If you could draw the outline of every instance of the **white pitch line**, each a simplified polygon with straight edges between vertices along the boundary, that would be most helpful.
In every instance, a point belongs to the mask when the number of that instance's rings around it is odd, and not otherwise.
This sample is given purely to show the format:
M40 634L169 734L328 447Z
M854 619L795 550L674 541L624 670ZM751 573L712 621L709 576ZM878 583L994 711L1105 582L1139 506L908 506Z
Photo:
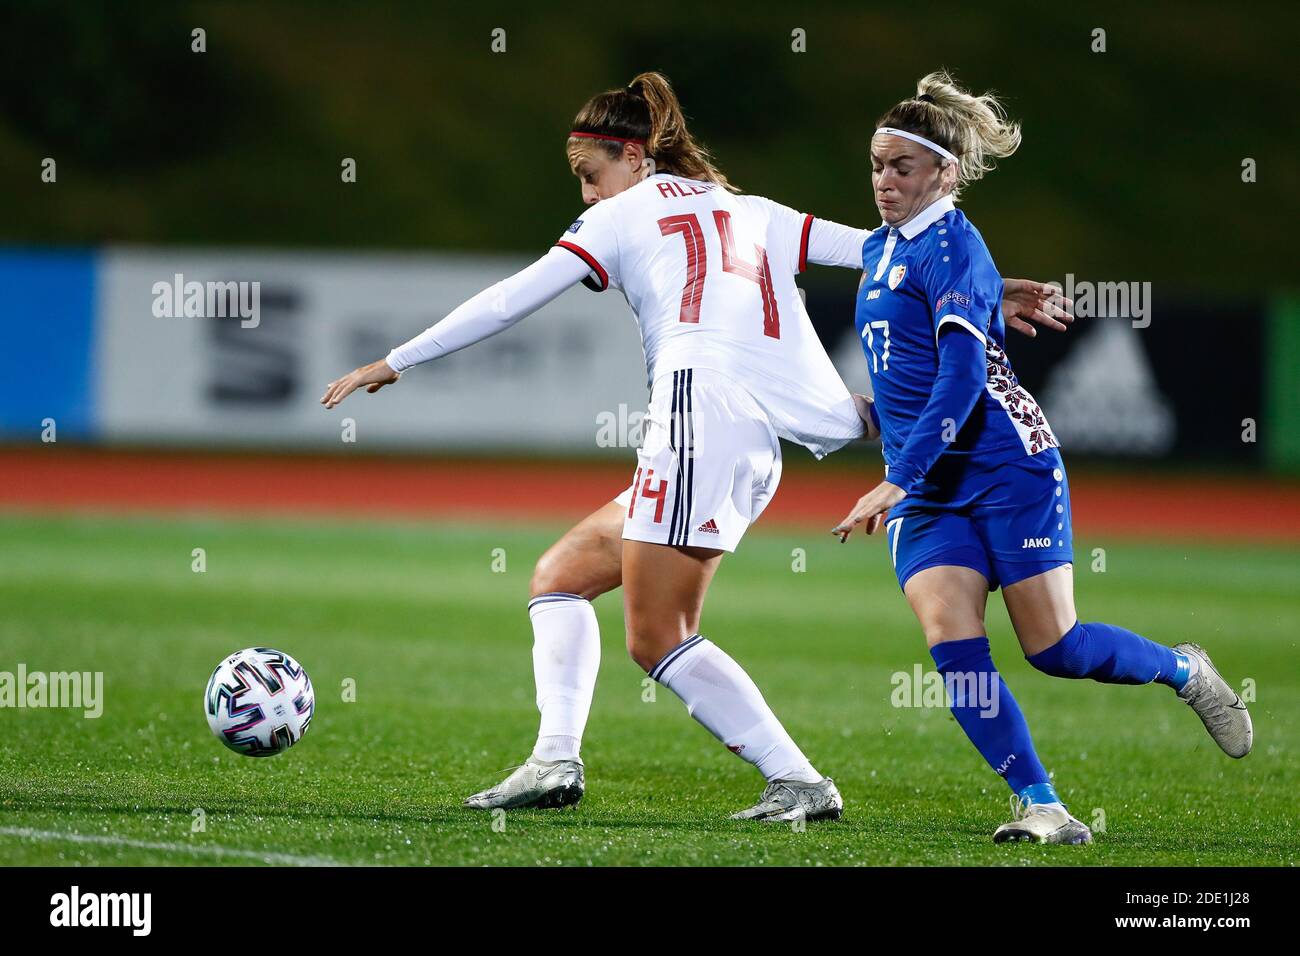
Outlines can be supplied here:
M292 866L344 866L340 861L324 857L309 857L273 852L263 852L212 845L145 841L113 835L84 834L17 827L0 827L0 835L39 841L55 842L60 841L172 852L186 852L199 855L255 860L272 864Z

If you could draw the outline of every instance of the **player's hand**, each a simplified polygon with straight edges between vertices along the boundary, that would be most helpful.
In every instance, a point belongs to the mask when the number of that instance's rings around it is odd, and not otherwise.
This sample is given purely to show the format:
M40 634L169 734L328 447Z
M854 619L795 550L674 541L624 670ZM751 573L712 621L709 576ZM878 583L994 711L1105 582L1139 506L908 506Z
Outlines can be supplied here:
M866 522L866 534L873 534L887 511L902 500L906 495L903 489L887 481L883 481L875 488L859 499L855 506L841 523L830 532L844 542L857 525Z
M869 440L875 440L880 438L880 432L872 420L870 410L873 400L857 393L852 394L856 410L864 425L865 437Z
M365 387L368 393L373 393L385 386L397 382L401 373L395 371L382 359L358 368L328 385L320 401L327 409L332 409L358 388Z
M1065 297L1059 287L1024 279L1004 278L1004 295L1002 306L1005 325L1029 337L1035 337L1037 333L1034 323L1056 331L1065 331L1069 323L1073 322L1073 300Z

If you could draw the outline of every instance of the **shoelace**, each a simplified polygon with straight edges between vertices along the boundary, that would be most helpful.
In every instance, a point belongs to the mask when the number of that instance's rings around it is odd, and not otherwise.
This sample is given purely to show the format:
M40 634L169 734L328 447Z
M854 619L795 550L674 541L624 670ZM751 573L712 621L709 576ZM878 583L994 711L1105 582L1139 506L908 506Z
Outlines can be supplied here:
M794 805L798 806L798 799L792 787L785 783L773 782L766 787L762 795L762 802L777 803L775 796L783 790L789 793L791 800Z
M497 783L478 791L474 796L493 793L501 791L510 781L518 771L523 770L527 763L516 766L505 768L496 772L493 776L498 776L503 773L507 774L506 778Z
M1222 730L1231 721L1227 712L1227 708L1208 681L1198 675L1199 685L1187 699L1190 706L1199 703L1202 698L1208 698L1208 704L1203 711L1197 710L1206 722L1215 730Z
M1020 821L1028 808L1029 804L1018 795L1014 793L1010 795L1010 806L1013 821Z
M1054 804L1032 804L1025 801L1017 794L1011 794L1010 803L1013 820L1018 822L1032 814L1048 812L1056 808Z

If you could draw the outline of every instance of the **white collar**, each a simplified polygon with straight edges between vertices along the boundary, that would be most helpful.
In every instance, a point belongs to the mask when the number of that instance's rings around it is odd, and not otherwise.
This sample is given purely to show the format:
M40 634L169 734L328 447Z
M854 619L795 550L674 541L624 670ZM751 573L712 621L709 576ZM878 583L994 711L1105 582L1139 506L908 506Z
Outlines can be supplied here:
M905 239L910 241L935 222L955 208L951 195L945 195L928 206L906 223L897 229Z

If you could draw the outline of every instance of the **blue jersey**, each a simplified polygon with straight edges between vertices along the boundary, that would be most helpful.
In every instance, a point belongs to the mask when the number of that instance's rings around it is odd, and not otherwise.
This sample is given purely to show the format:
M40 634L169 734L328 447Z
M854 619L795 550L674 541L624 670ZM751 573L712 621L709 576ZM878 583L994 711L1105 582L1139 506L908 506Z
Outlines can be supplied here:
M953 323L983 343L986 362L985 387L968 418L945 447L939 460L965 456L986 465L1032 456L1058 444L1036 400L1016 381L1004 349L1005 328L1000 306L1004 285L981 235L949 198L943 197L900 228L884 227L873 231L863 246L864 278L857 295L855 322L868 364L881 431L886 465L898 458L935 385L939 365L938 342L940 328Z

